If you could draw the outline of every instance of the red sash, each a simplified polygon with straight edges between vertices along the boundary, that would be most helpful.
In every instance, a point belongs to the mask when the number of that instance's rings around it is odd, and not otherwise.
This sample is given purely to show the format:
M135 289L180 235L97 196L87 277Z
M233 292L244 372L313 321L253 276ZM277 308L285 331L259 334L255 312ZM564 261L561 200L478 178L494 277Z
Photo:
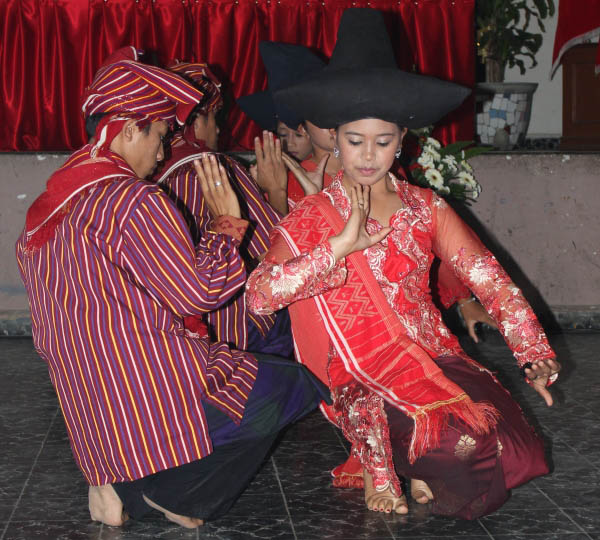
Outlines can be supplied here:
M496 423L497 412L490 403L474 403L462 389L447 378L424 350L408 338L396 314L390 307L363 254L356 252L345 258L348 273L345 285L309 299L296 302L289 307L299 359L309 367L320 379L334 387L345 382L328 370L328 358L329 342L333 345L347 372L358 381L412 418L416 422L409 453L411 462L439 445L439 436L448 423L448 415L454 415L479 434L487 433ZM320 193L306 198L277 227L277 231L286 242L274 242L281 251L272 252L277 260L283 260L307 251L343 230L345 223L324 194Z
M29 251L39 248L54 236L55 230L60 224L68 212L70 204L74 197L83 193L102 182L114 181L118 178L129 177L135 177L135 174L121 157L111 152L104 152L105 156L93 159L90 155L91 146L87 145L69 157L66 163L51 176L47 183L46 189L33 203L26 213L26 244Z

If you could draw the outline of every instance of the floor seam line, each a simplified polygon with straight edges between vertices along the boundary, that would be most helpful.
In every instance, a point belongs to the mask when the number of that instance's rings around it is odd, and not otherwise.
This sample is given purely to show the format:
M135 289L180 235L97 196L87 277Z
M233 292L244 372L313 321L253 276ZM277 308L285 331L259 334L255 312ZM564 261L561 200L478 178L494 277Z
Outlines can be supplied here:
M558 441L559 441L565 444L568 448L574 452L581 458L585 461L595 469L600 471L600 466L597 465L582 454L575 448L568 443L567 441L562 438L560 434L559 435L555 435Z
M350 453L344 444L342 439L340 435L340 430L336 428L336 427L332 425L332 429L333 429L339 442L348 456L350 455Z
M281 495L283 499L284 505L291 527L294 539L299 540L298 539L292 517L288 506L287 501L279 475L277 466L275 462L274 456L271 456L271 461L273 465L275 473L276 478L279 486Z
M478 523L483 529L489 537L493 540L494 540L494 537L481 520L481 519L478 518L477 521Z
M586 536L591 540L592 540L592 538L587 532L580 524L573 520L574 519L561 508L559 507L557 508L575 525L579 528L581 533L582 533Z
M59 411L59 407L57 405L54 415L51 420L43 440L37 453L34 459L30 470L28 475L18 496L12 511L7 520L7 522L3 532L1 536L0 535L0 540L3 540L9 527L13 517L20 503L29 481L32 475L34 469L38 461L39 457L43 450L45 444L47 440L51 429L57 416Z

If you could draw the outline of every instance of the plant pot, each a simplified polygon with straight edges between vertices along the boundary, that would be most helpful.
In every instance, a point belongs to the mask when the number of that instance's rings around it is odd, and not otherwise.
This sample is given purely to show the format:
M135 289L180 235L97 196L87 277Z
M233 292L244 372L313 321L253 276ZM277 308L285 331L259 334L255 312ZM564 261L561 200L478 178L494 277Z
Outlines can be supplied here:
M482 144L489 144L503 150L509 150L515 147L524 145L530 119L533 94L537 87L538 83L479 83L476 87L476 100L477 104L476 121L476 131L478 140Z

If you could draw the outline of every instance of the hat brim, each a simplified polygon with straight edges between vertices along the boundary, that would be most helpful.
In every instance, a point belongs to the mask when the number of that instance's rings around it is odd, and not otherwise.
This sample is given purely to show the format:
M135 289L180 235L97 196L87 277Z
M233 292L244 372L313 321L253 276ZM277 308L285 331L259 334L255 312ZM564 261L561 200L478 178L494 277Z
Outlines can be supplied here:
M274 92L275 99L279 100L305 119L321 128L334 128L343 124L364 118L377 118L398 124L403 127L416 128L432 125L460 105L471 92L469 88L435 78L406 72L396 69L383 68L359 70L353 69L331 69L325 68L319 74L296 85Z
M236 101L241 109L264 129L276 132L278 121L280 121L290 128L296 130L304 119L284 104L278 101L274 100L271 92L269 90L241 97Z
M269 91L263 91L241 97L237 99L237 103L242 110L263 129L275 131L277 127L277 120L275 108L271 94Z

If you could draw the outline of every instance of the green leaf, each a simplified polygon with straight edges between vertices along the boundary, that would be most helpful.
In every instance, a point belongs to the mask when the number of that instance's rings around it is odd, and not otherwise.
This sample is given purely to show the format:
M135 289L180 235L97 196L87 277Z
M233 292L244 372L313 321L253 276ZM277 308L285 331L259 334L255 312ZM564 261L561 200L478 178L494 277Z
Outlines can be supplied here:
M465 158L463 158L467 161L472 158L482 154L490 151L490 148L486 147L478 146L465 150Z
M446 146L440 149L439 152L442 157L449 155L455 155L461 152L465 148L471 145L475 141L457 141Z

